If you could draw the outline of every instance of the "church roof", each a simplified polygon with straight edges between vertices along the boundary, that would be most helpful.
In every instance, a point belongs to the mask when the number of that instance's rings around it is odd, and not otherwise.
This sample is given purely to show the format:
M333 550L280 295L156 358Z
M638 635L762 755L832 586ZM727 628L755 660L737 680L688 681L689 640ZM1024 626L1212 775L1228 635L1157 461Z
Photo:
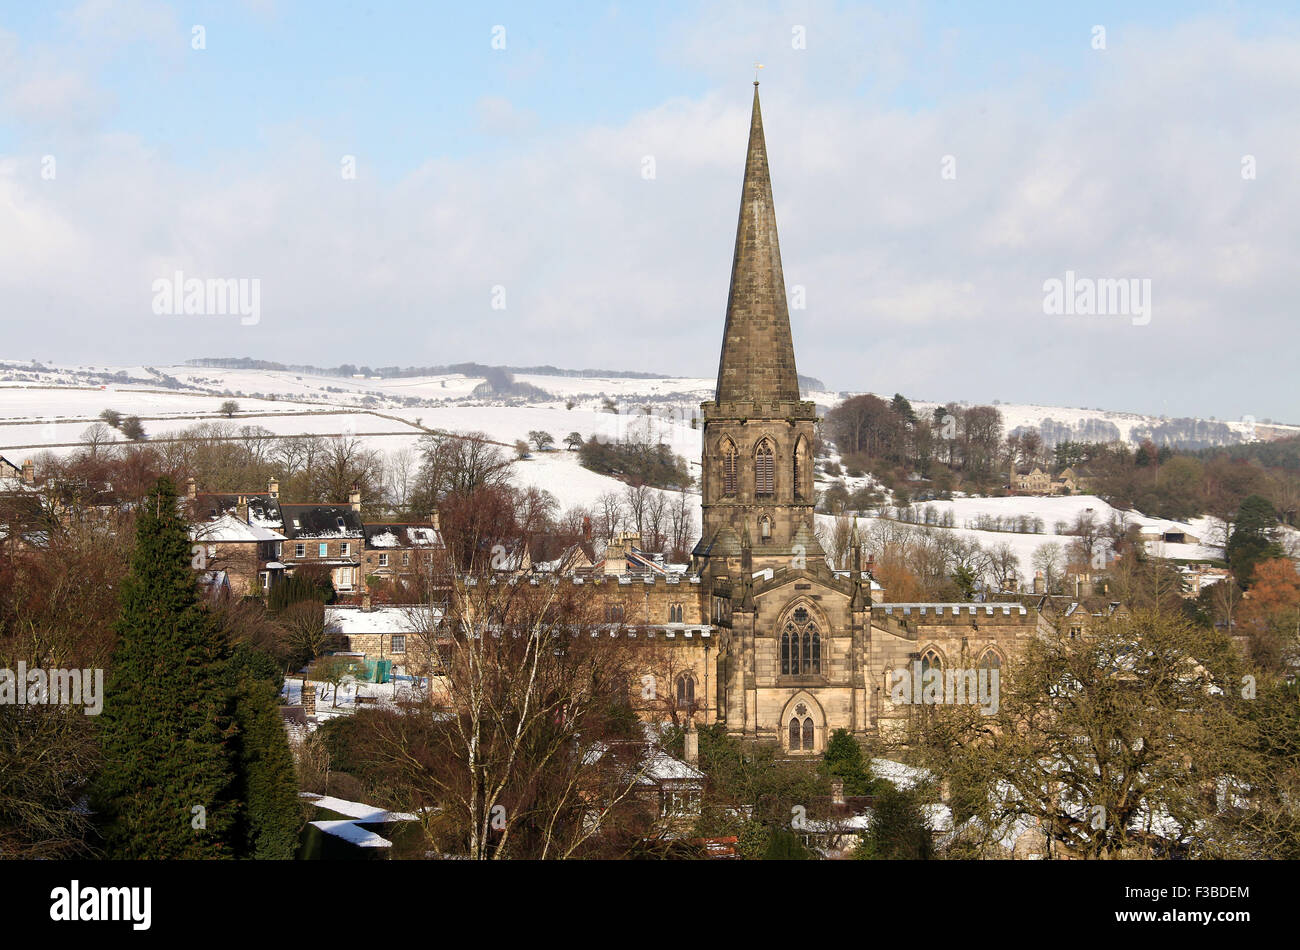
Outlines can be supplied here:
M718 403L758 403L764 405L798 401L800 397L758 92L755 84L750 133L738 221L724 334L715 398Z

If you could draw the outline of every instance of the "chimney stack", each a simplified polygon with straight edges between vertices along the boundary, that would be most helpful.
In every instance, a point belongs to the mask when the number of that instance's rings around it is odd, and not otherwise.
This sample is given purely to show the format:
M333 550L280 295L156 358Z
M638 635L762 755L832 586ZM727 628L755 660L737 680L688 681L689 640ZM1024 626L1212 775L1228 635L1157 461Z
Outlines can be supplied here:
M237 515L240 520L246 523L249 521L249 507L246 494L239 494L237 501Z
M29 458L24 461L21 470L21 480L25 485L35 485L35 470L33 461Z
M348 500L352 510L359 513L361 510L361 494L358 488L354 485L349 493Z
M832 780L831 785L831 799L833 805L845 805L844 786L843 779L837 778Z
M268 483L268 493L272 499L278 499L279 495L279 482L276 477L272 477Z
M431 523L435 531L440 531L440 515L438 509L433 509L430 513L428 517L429 522Z
M592 524L590 516L584 516L582 524L582 536L584 541L590 542L592 537Z
M1044 593L1044 575L1042 571L1036 571L1033 583L1033 593L1038 594Z
M684 757L686 762L694 767L698 762L698 734L692 717L688 722L684 740Z
M187 494L190 499L195 499L197 495L197 487L196 480L192 476L187 479Z

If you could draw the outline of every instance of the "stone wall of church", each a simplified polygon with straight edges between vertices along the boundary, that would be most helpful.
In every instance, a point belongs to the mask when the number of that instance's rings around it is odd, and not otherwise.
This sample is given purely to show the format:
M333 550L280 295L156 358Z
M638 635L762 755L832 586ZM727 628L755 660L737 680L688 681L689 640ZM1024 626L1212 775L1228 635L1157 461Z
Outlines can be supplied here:
M790 551L792 537L800 524L811 524L814 496L811 449L814 418L810 403L792 403L766 408L763 418L732 419L736 406L725 407L726 412L706 402L701 475L703 512L702 535L707 542L721 526L730 526L739 538L748 529L757 567L766 551L783 554ZM769 497L755 494L755 451L765 438L773 449L773 492ZM737 454L737 492L729 496L725 494L724 460L727 448L734 444ZM798 489L794 483L793 457L803 438ZM771 520L771 535L764 541L759 520L765 516Z
M883 604L873 607L869 665L872 680L869 685L875 727L882 734L901 734L910 718L917 715L920 707L914 704L899 705L892 702L891 693L895 671L910 671L913 664L929 654L937 656L944 669L974 670L990 649L994 651L1002 668L1023 649L1028 640L1040 634L1046 627L1038 611L1015 604L933 604L908 606Z

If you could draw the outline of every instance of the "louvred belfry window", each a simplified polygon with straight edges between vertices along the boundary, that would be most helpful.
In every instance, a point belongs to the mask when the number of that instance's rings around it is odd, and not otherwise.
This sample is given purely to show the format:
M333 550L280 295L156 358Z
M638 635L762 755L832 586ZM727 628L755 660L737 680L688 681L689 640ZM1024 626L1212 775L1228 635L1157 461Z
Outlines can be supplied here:
M755 457L755 493L759 496L770 496L774 494L774 458L770 443L765 440L758 445Z
M738 486L738 454L734 445L728 441L723 444L723 469L724 495L731 496L736 494Z

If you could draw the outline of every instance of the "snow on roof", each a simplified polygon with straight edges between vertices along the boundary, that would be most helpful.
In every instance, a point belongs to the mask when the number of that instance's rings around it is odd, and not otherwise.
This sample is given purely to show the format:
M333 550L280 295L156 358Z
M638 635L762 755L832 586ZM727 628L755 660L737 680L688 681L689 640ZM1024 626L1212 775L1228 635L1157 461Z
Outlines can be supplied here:
M369 536L368 543L373 547L397 547L399 542L395 534L390 531L385 531Z
M871 761L871 768L874 775L888 781L901 791L907 791L912 789L933 777L932 773L925 769L914 767L892 760L874 757Z
M241 543L269 541L286 541L285 535L265 527L249 524L232 515L225 514L212 521L193 526L190 531L191 540L215 543Z
M644 778L652 782L683 780L704 781L705 775L698 769L684 761L659 750L655 750L648 755L644 761Z
M392 846L392 842L374 832L362 827L354 821L344 820L320 820L309 823L323 832L342 839L359 847L387 848Z
M339 814L345 815L354 820L369 823L383 823L397 821L417 821L417 816L413 814L392 812L367 804L303 791L300 796L317 806Z
M401 607L385 606L366 611L355 607L325 607L325 623L335 632L347 635L369 633L415 634L426 619L434 623L441 618L443 612L439 608L414 606Z

